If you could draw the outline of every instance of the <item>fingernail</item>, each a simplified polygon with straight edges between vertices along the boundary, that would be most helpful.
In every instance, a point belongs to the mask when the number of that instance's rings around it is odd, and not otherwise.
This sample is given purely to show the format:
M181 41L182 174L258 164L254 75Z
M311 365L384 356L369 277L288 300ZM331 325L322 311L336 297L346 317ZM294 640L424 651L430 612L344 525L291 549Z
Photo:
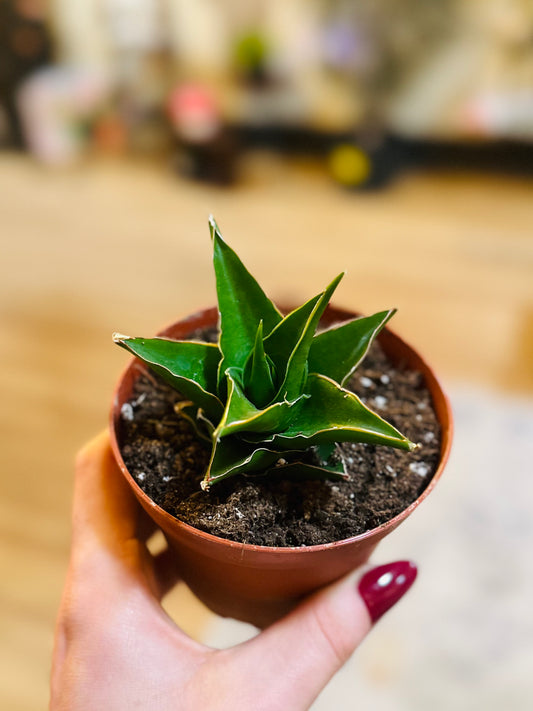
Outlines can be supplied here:
M367 572L359 581L358 590L366 605L373 624L402 597L412 585L417 575L417 568L415 564L409 561L399 561L376 567Z

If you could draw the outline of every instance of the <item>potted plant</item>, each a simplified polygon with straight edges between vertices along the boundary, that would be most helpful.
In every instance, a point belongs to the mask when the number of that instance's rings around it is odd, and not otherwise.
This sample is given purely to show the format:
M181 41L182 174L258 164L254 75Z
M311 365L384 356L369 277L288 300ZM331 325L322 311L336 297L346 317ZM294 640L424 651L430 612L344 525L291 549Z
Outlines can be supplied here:
M111 443L117 462L140 503L164 533L175 554L181 576L195 594L216 613L265 626L290 609L304 595L335 580L366 561L379 541L405 519L432 490L443 470L450 449L452 425L449 403L431 369L413 349L385 327L395 310L362 317L327 305L343 274L335 278L324 291L294 310L280 310L273 304L222 237L214 218L209 218L219 305L173 324L155 338L132 338L114 333L114 341L136 357L118 383L111 414ZM260 518L266 493L275 488L274 504L295 513L311 489L331 510L331 499L344 497L353 511L362 505L348 482L358 482L367 453L394 452L394 464L379 465L393 483L405 469L416 485L401 510L391 508L388 517L381 512L367 530L347 531L334 506L328 541L295 538L292 544L272 545L269 529L264 544L249 542L247 532ZM395 375L405 373L413 421L422 418L422 411L430 411L436 425L424 434L420 446L376 412L388 397L375 395L373 409L352 391L355 369L378 347ZM185 498L195 524L185 521L181 500L175 505L175 481L186 475L195 483ZM221 518L220 510L240 524L241 533L217 534L213 519ZM376 377L360 377L362 388L379 381L382 387L392 387L390 374L371 371ZM254 494L248 514L235 501L235 491L241 488L243 502L251 490ZM432 439L433 463L420 462L420 450L429 449ZM294 523L300 532L307 527L307 511ZM132 436L141 442L137 451L131 443ZM396 420L404 407L401 403L394 415ZM331 538L332 525L339 539ZM181 451L167 447L168 440Z

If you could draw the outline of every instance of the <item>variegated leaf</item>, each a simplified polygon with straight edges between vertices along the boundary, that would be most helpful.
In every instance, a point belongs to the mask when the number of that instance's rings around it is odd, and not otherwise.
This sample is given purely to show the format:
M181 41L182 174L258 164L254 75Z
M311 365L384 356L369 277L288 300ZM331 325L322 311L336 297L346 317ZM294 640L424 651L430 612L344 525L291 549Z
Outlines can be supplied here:
M286 450L305 449L311 446L327 443L346 441L385 445L411 451L417 447L391 425L364 405L356 395L342 388L334 381L322 375L310 374L306 386L306 393L311 397L301 401L295 410L289 426L283 432L262 437L262 443L266 446ZM245 441L256 442L256 436L246 434Z
M309 352L308 365L310 373L319 373L331 378L340 384L344 384L364 358L378 334L395 313L396 309L380 312L368 317L358 318L333 327L318 334L314 337Z
M298 480L325 480L342 481L350 478L344 471L342 466L330 467L298 461L294 461L273 468L268 470L269 474L280 476L287 479Z
M210 444L212 443L212 430L205 423L211 424L209 420L198 419L198 407L191 401L179 401L174 407L175 413L187 420L192 427L197 436Z
M203 490L209 489L211 485L231 476L241 473L251 473L267 469L277 461L282 454L266 447L246 444L234 436L215 441L209 466L201 485Z
M117 344L137 357L166 382L187 398L194 401L197 406L202 407L211 419L218 421L222 415L224 406L217 396L217 375L221 352L215 344L192 341L176 341L164 338L134 338L115 333L112 338Z
M281 458L274 468L269 471L271 474L298 480L312 479L325 480L348 480L349 476L345 469L344 461L342 458L334 456L336 448L335 442L330 444L324 444L313 447L311 451L314 456L306 456L302 459L298 459L298 455L292 455L291 462Z
M262 319L264 331L267 335L282 319L282 315L266 295L255 279L247 270L238 256L224 241L215 220L211 217L209 222L214 251L214 263L220 322L220 348L223 358L220 364L218 380L219 385L224 379L224 374L228 367L243 367L254 345L258 324Z
M258 327L254 347L245 364L243 371L243 382L244 390L248 398L260 409L266 406L273 398L276 392L273 376L273 365L269 360L265 352L263 342L263 322L261 321Z
M284 430L288 425L291 415L291 411L306 396L304 395L290 402L284 401L276 402L264 409L258 409L246 396L242 388L241 373L238 369L230 369L226 371L228 387L228 398L223 416L213 435L214 439L219 439L239 432L272 433Z
M285 380L288 362L306 327L313 311L322 297L322 292L288 314L264 339L264 350L274 363L278 379L278 387Z
M312 341L320 319L335 290L344 274L340 273L327 287L314 307L307 321L299 339L289 358L285 378L279 389L276 399L294 399L302 393L307 376L307 360Z

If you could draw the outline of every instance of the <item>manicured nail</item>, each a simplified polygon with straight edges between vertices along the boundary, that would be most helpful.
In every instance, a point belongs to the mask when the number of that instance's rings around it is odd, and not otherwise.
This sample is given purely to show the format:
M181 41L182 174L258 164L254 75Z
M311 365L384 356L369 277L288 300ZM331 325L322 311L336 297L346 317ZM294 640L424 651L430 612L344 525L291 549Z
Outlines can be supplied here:
M358 586L359 592L366 605L373 624L402 597L412 585L417 575L417 567L411 561L399 561L376 567L367 572L361 579Z

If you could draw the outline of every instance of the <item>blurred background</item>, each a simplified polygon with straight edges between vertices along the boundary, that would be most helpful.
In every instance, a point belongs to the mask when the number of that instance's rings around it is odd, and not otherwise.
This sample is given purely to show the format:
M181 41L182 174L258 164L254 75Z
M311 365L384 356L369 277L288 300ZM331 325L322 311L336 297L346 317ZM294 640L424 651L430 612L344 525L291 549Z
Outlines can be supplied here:
M148 335L177 318L216 301L206 217L213 211L228 239L271 296L287 303L307 299L342 269L348 270L335 303L367 313L396 306L394 328L428 357L450 392L456 415L456 445L448 470L432 498L376 553L376 562L406 556L418 561L422 572L414 590L376 630L315 704L316 711L334 708L406 711L531 708L533 656L532 580L533 334L533 6L532 0L194 0L0 0L0 373L2 446L0 453L0 706L9 711L46 708L53 625L68 557L73 455L83 442L105 426L113 387L126 360L111 342L111 331ZM167 609L194 637L223 647L254 633L244 625L214 618L181 587L166 600Z

